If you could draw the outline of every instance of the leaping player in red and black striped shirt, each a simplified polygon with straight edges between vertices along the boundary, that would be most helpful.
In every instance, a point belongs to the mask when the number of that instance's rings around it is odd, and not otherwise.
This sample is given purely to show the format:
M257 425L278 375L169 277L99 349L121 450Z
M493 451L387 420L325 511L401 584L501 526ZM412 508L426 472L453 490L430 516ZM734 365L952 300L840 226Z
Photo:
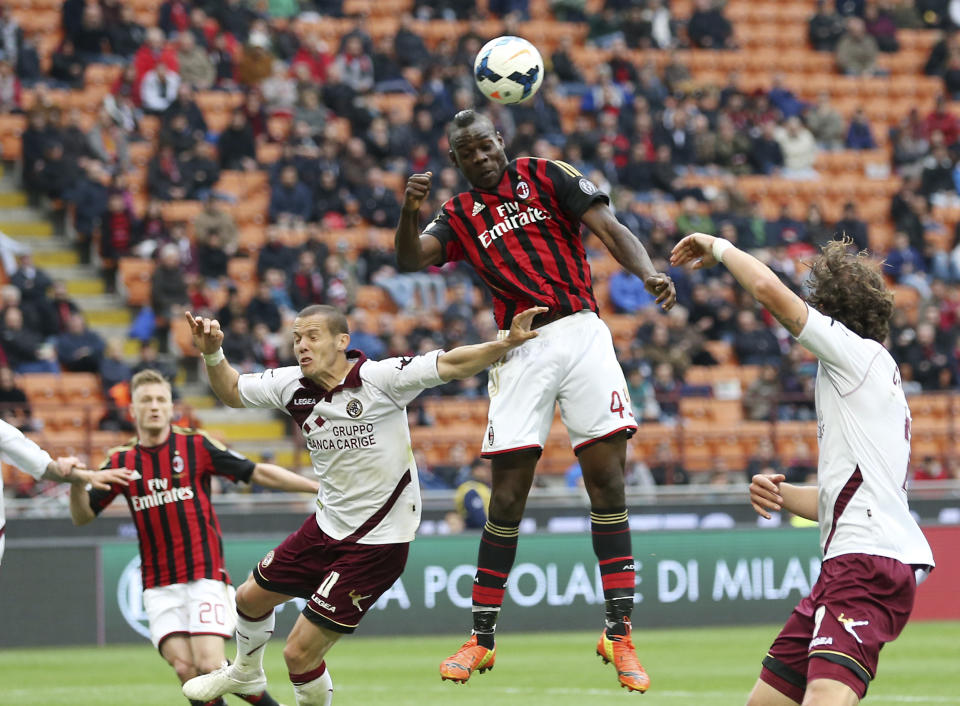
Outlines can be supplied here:
M593 544L600 565L605 601L605 627L596 650L607 661L614 662L622 687L643 692L650 680L638 660L631 639L630 617L634 599L635 574L624 488L626 441L636 430L623 374L616 358L610 332L600 319L581 235L581 224L593 231L622 266L639 277L664 310L675 304L675 289L668 275L656 271L640 241L614 218L607 196L568 163L526 157L507 162L503 140L488 118L469 109L456 114L448 129L450 157L473 188L448 200L421 235L418 212L431 187L431 173L410 176L395 240L399 267L406 272L461 259L470 263L491 289L498 328L506 331L516 313L537 305L549 308L533 322L541 336L523 348L512 351L491 369L489 379L490 406L481 455L492 459L492 489L488 519L482 535L473 592L473 635L458 651L440 665L441 678L464 683L474 671L492 668L495 657L494 630L517 545L518 527L557 402L582 469L590 500Z
M87 490L80 484L71 487L70 508L75 525L89 523L119 495L124 495L136 526L140 548L143 601L154 646L175 670L181 682L220 668L225 659L224 640L233 637L237 618L229 577L226 570L219 523L211 502L212 475L291 492L317 493L319 483L274 465L254 462L232 451L200 431L171 426L173 411L170 384L155 370L143 370L131 379L132 408L137 435L129 444L110 450L103 467L128 470L127 485L112 484L109 490ZM237 695L244 700L264 706L279 706L265 690L253 695ZM225 706L223 699L216 699L207 706ZM197 706L208 702L190 701Z

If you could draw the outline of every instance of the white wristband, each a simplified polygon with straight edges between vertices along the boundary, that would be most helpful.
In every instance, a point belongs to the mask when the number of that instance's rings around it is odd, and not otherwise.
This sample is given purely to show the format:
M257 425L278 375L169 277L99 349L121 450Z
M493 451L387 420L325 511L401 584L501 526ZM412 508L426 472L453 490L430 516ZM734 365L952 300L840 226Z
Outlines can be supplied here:
M203 356L206 366L211 367L217 366L221 362L226 359L221 347L216 352L211 354L203 354Z
M734 245L729 240L721 238L715 238L712 245L712 252L713 256L718 263L722 263L724 253Z

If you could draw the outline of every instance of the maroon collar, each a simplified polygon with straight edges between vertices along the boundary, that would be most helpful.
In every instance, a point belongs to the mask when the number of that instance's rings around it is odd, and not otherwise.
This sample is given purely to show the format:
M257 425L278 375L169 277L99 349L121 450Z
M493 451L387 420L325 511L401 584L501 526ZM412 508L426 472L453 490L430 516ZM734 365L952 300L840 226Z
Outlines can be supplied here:
M346 355L348 360L355 359L355 363L346 376L343 382L328 391L318 385L307 377L301 377L299 381L302 387L315 393L329 403L332 399L333 395L346 388L356 388L362 386L362 381L360 377L360 368L367 359L366 355L360 350L352 349L347 351Z

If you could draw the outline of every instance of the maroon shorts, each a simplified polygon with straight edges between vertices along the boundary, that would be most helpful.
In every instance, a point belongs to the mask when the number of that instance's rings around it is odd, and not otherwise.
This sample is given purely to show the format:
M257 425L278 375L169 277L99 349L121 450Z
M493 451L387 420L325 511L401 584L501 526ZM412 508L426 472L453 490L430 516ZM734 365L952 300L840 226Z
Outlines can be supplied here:
M410 543L386 544L364 544L331 538L320 529L312 514L298 530L289 536L277 547L266 554L253 571L254 580L265 590L308 599L303 613L306 618L321 626L340 633L352 633L364 615L383 593L391 587L404 571Z
M906 624L914 604L916 581L913 567L890 558L861 554L846 554L827 560L822 564L821 573L809 596L801 600L777 637L764 660L760 679L795 701L802 702L807 683L818 678L832 679L846 684L862 699L871 680L875 677L880 649L898 636Z

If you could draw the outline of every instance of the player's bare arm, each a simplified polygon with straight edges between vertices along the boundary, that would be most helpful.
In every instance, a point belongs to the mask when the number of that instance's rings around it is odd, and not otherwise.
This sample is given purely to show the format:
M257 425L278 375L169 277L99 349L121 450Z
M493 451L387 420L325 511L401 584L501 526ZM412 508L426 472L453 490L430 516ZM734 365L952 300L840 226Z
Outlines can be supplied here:
M190 326L194 344L205 357L207 373L211 387L218 398L225 404L231 407L240 408L244 406L240 397L238 388L239 374L229 363L222 354L222 345L224 334L218 320L195 316L187 310L185 316Z
M509 351L536 337L538 333L529 328L535 316L548 311L548 307L532 307L514 317L508 334L504 339L483 343L458 347L440 356L437 365L439 375L445 381L467 378L490 366L505 355Z
M125 468L108 468L95 471L88 469L76 467L72 469L70 496L70 512L73 523L78 526L87 524L97 517L91 508L89 501L88 486L98 490L109 490L112 485L128 485L133 478L133 471Z
M601 241L618 262L628 271L639 277L643 282L648 292L656 297L656 302L665 310L669 310L676 302L676 293L674 285L668 275L656 271L642 243L624 226L616 218L606 203L596 203L583 214L582 221Z
M75 457L60 457L49 464L41 479L74 484L82 487L88 484L97 489L106 490L114 483L123 485L127 484L130 473L127 469L107 469L96 471L85 468L84 463Z
M265 487L287 492L317 493L319 489L319 483L312 479L304 477L277 465L265 463L257 463L251 477L251 482Z
M728 241L704 233L694 233L683 238L673 249L671 256L671 265L678 266L690 264L693 270L713 267L718 261L716 255L720 255L722 262L742 286L794 336L799 335L807 321L807 304L786 286L772 270L754 257L736 247Z
M771 518L770 511L778 511L784 509L796 515L812 521L818 521L818 495L816 486L797 486L783 482L786 477L782 474L758 474L753 476L749 489L750 499L753 509L761 516L767 519Z
M398 269L403 272L419 271L425 267L442 263L442 249L440 241L432 235L427 234L421 235L419 227L420 207L430 192L432 176L432 171L421 174L414 174L408 179L399 221L395 236L395 248L397 256Z

